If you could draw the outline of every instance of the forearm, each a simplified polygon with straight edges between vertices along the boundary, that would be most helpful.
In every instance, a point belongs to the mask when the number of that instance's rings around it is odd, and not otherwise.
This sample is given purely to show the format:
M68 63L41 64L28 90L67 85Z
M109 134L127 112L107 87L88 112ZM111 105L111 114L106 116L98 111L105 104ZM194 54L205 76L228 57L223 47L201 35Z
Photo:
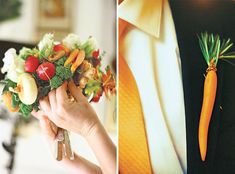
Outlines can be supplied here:
M102 174L101 168L96 165L81 157L75 154L75 156L74 160L70 160L66 158L61 161L62 165L63 165L67 168L68 168L71 173L72 174L91 174L89 173L96 174Z
M96 156L100 164L100 166L104 174L115 174L116 172L116 148L112 141L103 127L100 122L93 128L93 129L87 137L86 135L86 139Z

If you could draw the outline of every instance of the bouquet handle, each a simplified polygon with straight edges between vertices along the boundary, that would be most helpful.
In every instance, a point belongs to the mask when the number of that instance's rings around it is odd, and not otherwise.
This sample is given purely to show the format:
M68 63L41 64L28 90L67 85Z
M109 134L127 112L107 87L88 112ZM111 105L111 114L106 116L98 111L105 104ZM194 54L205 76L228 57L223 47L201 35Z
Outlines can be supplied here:
M64 158L66 157L71 160L74 160L74 154L71 147L69 135L67 130L66 129L58 128L57 133L55 140L55 156L56 160L60 161Z

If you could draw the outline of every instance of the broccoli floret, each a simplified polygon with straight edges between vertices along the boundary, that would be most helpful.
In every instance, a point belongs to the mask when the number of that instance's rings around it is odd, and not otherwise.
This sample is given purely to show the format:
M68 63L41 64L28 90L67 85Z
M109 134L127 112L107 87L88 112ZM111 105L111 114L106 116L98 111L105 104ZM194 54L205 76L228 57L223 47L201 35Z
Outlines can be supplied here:
M56 61L54 63L59 66L59 65L63 66L67 58L65 55L64 57L63 57Z
M67 80L72 77L73 74L72 73L70 69L71 66L65 66L67 67L61 66L57 66L56 69L56 75L58 75L63 81L66 80Z
M63 82L61 78L59 76L55 75L50 81L50 85L52 89L53 89L57 88L63 84Z

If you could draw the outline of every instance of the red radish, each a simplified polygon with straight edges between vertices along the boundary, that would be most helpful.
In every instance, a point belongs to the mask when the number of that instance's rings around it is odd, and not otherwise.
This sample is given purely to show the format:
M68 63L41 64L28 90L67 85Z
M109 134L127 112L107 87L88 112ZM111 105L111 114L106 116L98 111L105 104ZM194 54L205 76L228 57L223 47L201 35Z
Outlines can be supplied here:
M99 54L99 49L95 51L93 51L92 56L96 58L98 58Z
M93 102L99 102L100 98L101 97L103 92L102 91L101 89L98 93L97 91L97 93L92 99Z
M64 46L63 48L62 44L57 44L59 45L55 45L53 49L53 50L57 52L58 51L64 50Z
M25 62L25 67L24 67L26 72L34 73L38 67L39 65L39 59L37 57L33 56L28 56Z
M42 63L41 66L40 64L36 71L37 73L37 74L41 80L50 80L55 74L55 66L54 64L49 62L44 62L46 63Z
M93 97L92 100L94 102L98 102L100 99L100 95L97 95Z
M66 52L67 55L70 51L68 48L61 44L58 44L54 46L53 49L55 52L62 51L62 50Z

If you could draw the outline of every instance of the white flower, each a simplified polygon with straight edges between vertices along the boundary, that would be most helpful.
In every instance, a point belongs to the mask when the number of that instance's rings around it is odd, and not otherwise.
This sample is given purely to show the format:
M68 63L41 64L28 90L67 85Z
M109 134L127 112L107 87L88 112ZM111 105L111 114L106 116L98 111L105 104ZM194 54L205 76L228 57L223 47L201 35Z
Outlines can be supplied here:
M40 51L44 49L49 49L47 48L51 49L53 47L54 41L54 35L52 33L48 33L44 35L42 40L39 42L38 47Z
M9 69L15 58L16 56L17 58L16 51L14 48L12 48L8 49L5 53L5 57L3 59L4 64L2 68L1 67L1 72L4 73L6 73Z
M97 41L94 37L90 36L87 41L89 46L92 50L97 50L98 48L98 46Z
M7 71L7 78L8 78L14 82L16 82L17 83L19 75L24 72L24 60L21 59L17 57L16 50L12 48L6 51L5 56L3 59L4 65L1 70L2 73L6 73Z
M64 45L70 49L74 49L78 47L81 43L80 39L78 35L74 34L70 33L72 34L70 34L66 37L64 38L62 42L63 44Z

